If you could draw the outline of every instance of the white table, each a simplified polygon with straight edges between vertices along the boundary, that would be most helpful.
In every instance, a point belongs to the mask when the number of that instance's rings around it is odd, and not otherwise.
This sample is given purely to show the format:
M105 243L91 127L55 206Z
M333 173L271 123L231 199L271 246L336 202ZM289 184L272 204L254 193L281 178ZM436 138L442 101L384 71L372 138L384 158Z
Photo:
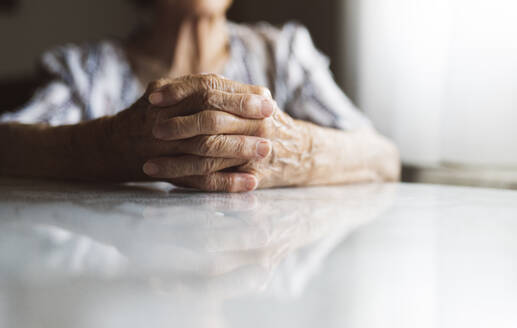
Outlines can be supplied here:
M207 194L175 189L164 184L114 186L0 179L0 327L104 328L161 327L359 327L452 327L517 327L517 192L422 185L401 184L266 190L245 194Z

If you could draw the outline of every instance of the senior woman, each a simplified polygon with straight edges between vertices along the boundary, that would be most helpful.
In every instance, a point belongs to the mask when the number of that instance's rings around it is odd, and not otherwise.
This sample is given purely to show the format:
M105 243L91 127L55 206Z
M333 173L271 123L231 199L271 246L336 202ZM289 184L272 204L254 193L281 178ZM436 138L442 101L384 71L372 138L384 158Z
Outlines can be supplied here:
M1 175L69 179L123 181L168 181L178 185L209 191L243 192L261 188L396 180L400 176L398 152L393 144L375 132L369 122L350 102L333 81L326 58L316 50L306 29L293 23L277 29L265 24L255 26L239 25L228 22L225 16L232 0L139 0L137 4L152 12L152 23L126 42L111 40L85 45L68 45L45 53L41 64L53 78L38 90L28 105L0 117L0 171Z

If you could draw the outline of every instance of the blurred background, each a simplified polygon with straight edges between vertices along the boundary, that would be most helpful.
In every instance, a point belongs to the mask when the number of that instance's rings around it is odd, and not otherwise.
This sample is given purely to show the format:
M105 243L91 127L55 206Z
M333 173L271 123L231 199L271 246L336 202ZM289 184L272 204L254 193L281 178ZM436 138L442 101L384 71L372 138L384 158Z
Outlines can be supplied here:
M394 140L400 148L404 164L403 179L407 181L482 186L517 189L517 37L517 0L327 0L321 1L299 0L236 0L230 14L232 20L240 22L267 21L274 24L281 24L291 20L299 21L309 28L318 47L330 57L335 78L354 103L370 117L380 132ZM0 57L0 111L14 108L25 102L39 83L35 64L39 55L48 48L68 42L79 42L128 35L141 18L141 14L125 0L44 0L0 0L0 37L3 41Z

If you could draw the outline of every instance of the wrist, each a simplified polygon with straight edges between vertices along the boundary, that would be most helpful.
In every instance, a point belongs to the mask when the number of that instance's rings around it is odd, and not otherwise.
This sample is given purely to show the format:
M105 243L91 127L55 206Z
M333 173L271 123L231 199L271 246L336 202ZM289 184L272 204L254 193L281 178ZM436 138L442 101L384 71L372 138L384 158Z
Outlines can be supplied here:
M117 132L125 128L118 125L119 116L106 116L91 122L92 126L86 129L87 134L89 131L93 136L90 151L95 156L92 156L93 162L91 165L93 170L96 174L95 178L107 181L126 181L138 179L138 173L142 170L132 167L134 160L131 155L131 151L128 147L128 140L123 140Z
M318 131L319 127L311 123L303 121L296 121L296 123L299 127L301 131L302 138L301 139L302 149L300 161L301 166L303 171L301 172L299 185L310 185L316 173L317 169L317 163L316 158L318 155Z
M113 117L103 117L98 119L74 125L62 127L70 137L64 139L68 140L67 149L71 163L69 163L70 168L75 171L75 175L79 174L78 178L89 180L106 180L110 175L113 170L113 144L112 140Z
M141 153L143 149L148 150L148 148L142 146L141 141L147 137L139 131L137 134L130 133L137 128L128 126L127 121L126 112L122 112L114 116L109 116L103 117L97 120L95 130L95 147L93 150L97 155L97 166L99 170L100 177L104 180L117 182L132 181L150 181L149 177L143 173L142 168L145 161Z

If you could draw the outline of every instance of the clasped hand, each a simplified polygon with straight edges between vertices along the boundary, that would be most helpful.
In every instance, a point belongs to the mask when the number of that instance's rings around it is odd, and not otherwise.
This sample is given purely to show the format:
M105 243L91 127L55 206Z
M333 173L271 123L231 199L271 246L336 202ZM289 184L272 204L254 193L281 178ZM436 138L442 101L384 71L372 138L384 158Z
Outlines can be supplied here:
M169 181L177 185L208 191L243 192L260 188L303 184L307 178L307 173L310 168L310 124L294 120L279 109L266 88L238 83L213 74L184 77L172 80L160 80L150 84L144 96L131 107L115 116L111 125L112 142L118 151L118 158L133 170L138 179L142 173L155 180Z

